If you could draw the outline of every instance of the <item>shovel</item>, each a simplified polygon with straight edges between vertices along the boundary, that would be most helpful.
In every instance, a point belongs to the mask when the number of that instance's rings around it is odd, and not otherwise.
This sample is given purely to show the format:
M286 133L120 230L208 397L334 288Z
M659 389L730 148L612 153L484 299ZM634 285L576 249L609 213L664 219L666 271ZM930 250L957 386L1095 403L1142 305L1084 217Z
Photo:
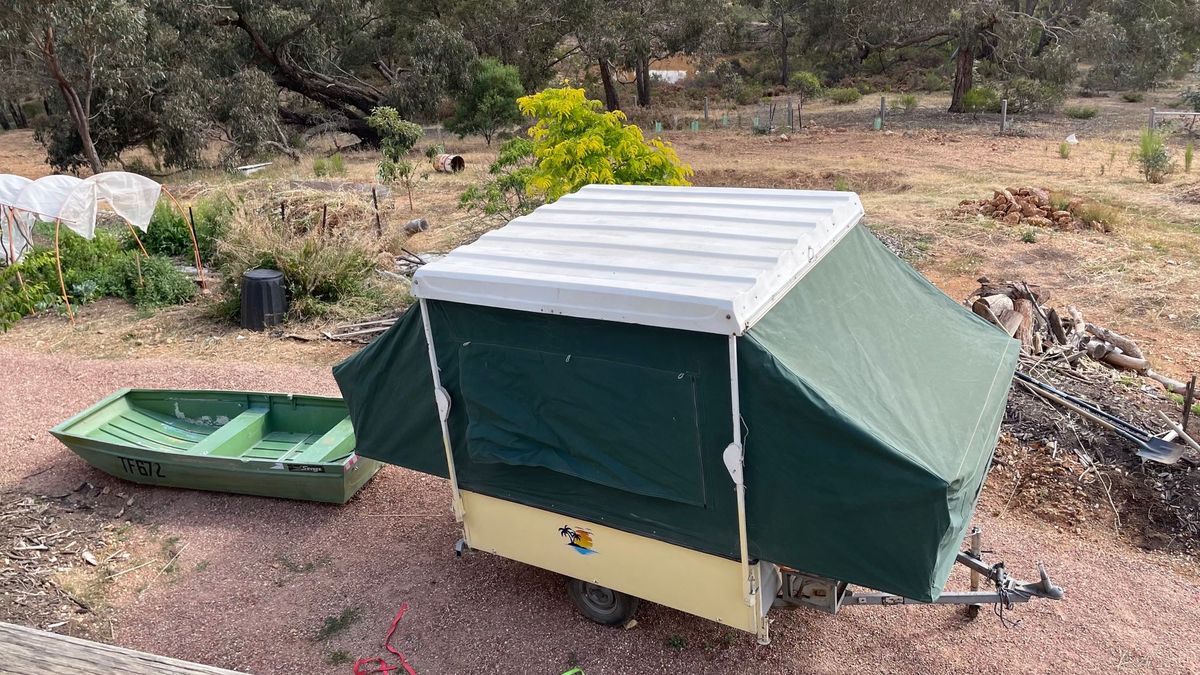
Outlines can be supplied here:
M1020 383L1036 394L1044 397L1115 433L1139 447L1137 455L1145 459L1168 465L1177 463L1184 451L1184 447L1152 436L1147 432L1102 410L1090 402L1062 391L1048 384L1035 379L1023 373L1017 372L1016 377Z

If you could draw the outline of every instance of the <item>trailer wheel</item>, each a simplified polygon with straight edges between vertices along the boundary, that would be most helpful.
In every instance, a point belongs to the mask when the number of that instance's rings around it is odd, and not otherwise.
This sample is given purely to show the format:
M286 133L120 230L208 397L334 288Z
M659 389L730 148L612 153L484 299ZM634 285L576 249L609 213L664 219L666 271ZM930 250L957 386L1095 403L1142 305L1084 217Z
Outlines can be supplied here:
M568 592L571 598L585 617L600 624L613 626L625 624L634 614L640 602L638 598L595 584L572 578L568 582Z

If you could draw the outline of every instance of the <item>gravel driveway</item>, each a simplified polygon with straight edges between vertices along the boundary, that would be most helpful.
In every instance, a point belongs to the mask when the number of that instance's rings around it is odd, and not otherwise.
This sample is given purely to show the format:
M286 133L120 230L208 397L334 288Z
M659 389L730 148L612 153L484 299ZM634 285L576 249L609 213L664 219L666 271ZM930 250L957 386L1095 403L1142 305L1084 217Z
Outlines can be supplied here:
M456 560L451 549L459 535L449 514L449 495L444 481L388 466L346 507L133 486L96 472L60 445L45 430L121 386L282 390L300 393L337 393L327 368L218 364L179 360L85 360L69 354L27 353L0 347L4 381L0 403L0 488L42 492L69 490L85 480L134 495L146 528L180 539L179 573L140 594L123 578L111 589L119 645L256 673L350 673L346 657L387 656L380 643L400 604L411 605L393 640L418 673L561 673L577 665L589 673L790 673L1163 672L1200 672L1200 584L1193 568L1133 549L1105 532L1065 533L1019 512L996 516L1005 497L986 490L978 520L985 530L985 543L1017 576L1034 577L1036 560L1044 560L1055 580L1067 589L1067 600L1021 606L1004 617L1021 621L1007 628L988 610L969 623L961 609L944 607L849 608L836 617L803 610L776 612L772 647L757 648L752 637L660 606L644 605L632 630L602 628L577 616L566 596L561 577L480 553ZM344 617L345 628L320 641L316 637L328 617Z

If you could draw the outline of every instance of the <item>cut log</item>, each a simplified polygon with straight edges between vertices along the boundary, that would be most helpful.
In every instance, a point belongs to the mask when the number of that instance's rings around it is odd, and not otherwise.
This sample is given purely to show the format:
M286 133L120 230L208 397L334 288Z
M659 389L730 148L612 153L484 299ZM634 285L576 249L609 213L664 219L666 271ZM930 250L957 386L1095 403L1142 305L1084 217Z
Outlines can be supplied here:
M1062 321L1056 309L1052 308L1048 310L1047 315L1051 334L1056 342L1063 345L1067 344L1067 340Z
M1187 390L1187 385L1182 382L1158 373L1152 369L1147 368L1143 374L1145 376L1153 379L1163 385L1166 390L1181 396L1186 396Z
M1014 310L1005 310L999 317L1001 326L1007 333L1010 337L1014 337L1022 322L1022 315Z
M1135 371L1139 373L1145 373L1149 368L1149 363L1143 358L1139 358L1115 351L1110 351L1103 356L1100 360L1107 364L1122 370L1126 370Z
M1022 297L1014 300L1014 310L1021 315L1021 322L1014 335L1021 343L1023 351L1032 351L1033 343L1034 310L1033 303L1028 299Z
M1099 361L1103 359L1113 349L1111 345L1100 340L1089 340L1084 346L1084 351L1093 359Z
M1126 355L1139 359L1144 359L1144 355L1133 341L1119 334L1102 327L1089 323L1084 326L1087 332L1099 338L1112 344L1121 350Z
M1012 299L1005 295L996 294L976 299L972 305L972 310L977 314L990 320L994 317L998 320L1005 311L1013 310L1013 303Z
M1079 336L1083 336L1086 331L1086 324L1082 315L1076 307L1071 304L1068 308L1068 312L1071 318L1072 324L1072 331Z

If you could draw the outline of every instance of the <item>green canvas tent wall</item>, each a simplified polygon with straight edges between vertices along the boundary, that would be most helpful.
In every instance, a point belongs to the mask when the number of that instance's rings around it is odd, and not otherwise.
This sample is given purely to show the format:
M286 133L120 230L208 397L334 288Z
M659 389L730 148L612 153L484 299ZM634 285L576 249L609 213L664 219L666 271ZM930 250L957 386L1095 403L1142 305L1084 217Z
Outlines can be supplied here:
M458 487L736 560L740 557L737 501L725 450L741 442L749 557L927 602L939 596L964 535L993 452L1019 345L945 296L887 249L861 224L862 206L854 193L752 189L589 186L458 249L417 272L413 291L421 300L386 333L333 371L349 405L361 455L447 477L445 439L451 448ZM450 408L443 440L427 335ZM736 408L740 422L736 439L731 414Z

